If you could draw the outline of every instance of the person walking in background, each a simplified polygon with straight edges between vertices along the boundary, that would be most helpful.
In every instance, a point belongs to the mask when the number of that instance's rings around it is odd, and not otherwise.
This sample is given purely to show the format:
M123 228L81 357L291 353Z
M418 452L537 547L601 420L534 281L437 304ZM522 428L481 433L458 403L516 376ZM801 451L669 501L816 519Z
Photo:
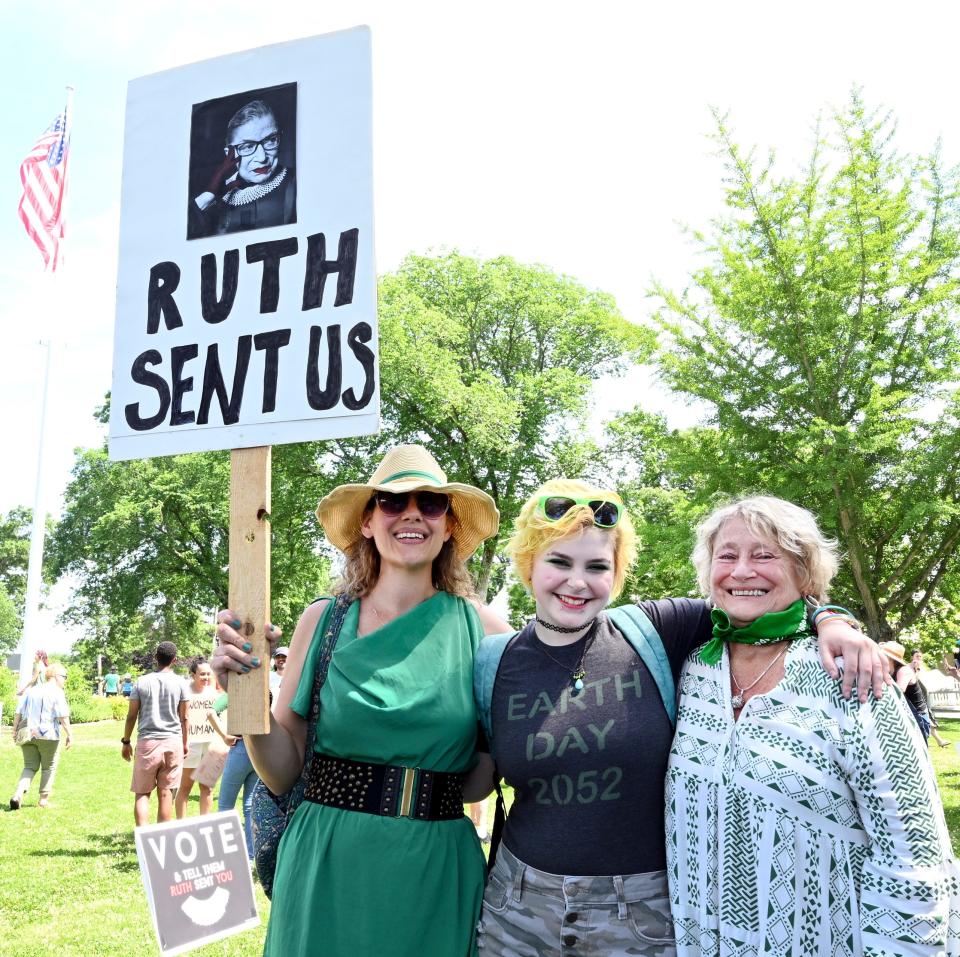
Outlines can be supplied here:
M275 693L281 686L289 653L289 648L285 646L280 646L273 652L273 658L274 670L270 673L269 680L269 687L271 691Z
M252 765L242 736L227 736L226 742L230 748L223 771L218 798L218 812L233 810L241 789L243 793L242 802L246 843L248 858L253 861L254 853L252 831L252 812L253 790L258 780L256 772ZM223 692L214 703L213 707L218 719L222 721L222 714L228 705L228 695Z
M124 675L121 687L121 693L124 697L129 698L133 687L132 675L128 674Z
M104 678L103 690L106 697L113 697L119 695L120 677L115 667L111 668Z
M911 657L910 666L917 678L917 686L922 710L930 726L930 734L940 747L946 747L950 744L939 733L939 726L929 702L929 694L921 679L921 674L924 668L922 652L917 648Z
M199 657L191 661L190 670L191 680L185 684L187 699L188 740L189 748L184 760L175 805L177 819L185 818L187 811L187 803L194 784L194 772L210 748L210 743L216 734L228 744L228 738L218 720L213 706L219 694L213 683L213 674L207 658ZM200 815L212 812L212 786L198 781L200 792Z
M920 687L918 677L912 666L906 662L904 645L896 641L890 640L878 644L893 664L893 675L922 734L924 741L928 740L932 727L927 708L926 699Z
M149 821L150 796L155 788L158 793L158 822L171 820L173 815L173 789L178 785L184 757L188 750L187 727L187 699L183 680L172 671L177 654L176 644L165 640L157 646L155 653L157 670L138 679L131 692L122 743L122 759L133 762L131 789L135 794L134 814L136 826L146 825ZM135 723L139 728L135 755L131 743L131 736Z
M20 687L17 691L17 696L21 695L29 688L36 684L44 683L45 671L49 666L47 653L42 649L38 649L35 653L31 678Z
M13 725L14 741L28 730L29 738L22 746L23 770L16 789L9 803L11 810L18 810L37 771L41 771L38 807L50 807L50 800L60 752L60 739L62 730L67 750L72 746L72 736L69 719L69 710L63 689L67 674L65 668L58 663L46 667L45 681L33 684L18 700Z

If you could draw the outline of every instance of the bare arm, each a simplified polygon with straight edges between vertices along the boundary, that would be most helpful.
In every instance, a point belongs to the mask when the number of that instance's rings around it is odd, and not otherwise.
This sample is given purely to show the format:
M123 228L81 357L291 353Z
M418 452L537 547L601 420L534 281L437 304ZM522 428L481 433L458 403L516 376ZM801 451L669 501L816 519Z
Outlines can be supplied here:
M902 665L896 676L895 681L902 692L906 693L908 687L916 679L916 674L912 667L908 665Z
M62 717L59 719L62 727L65 733L65 749L70 749L72 745L72 734L70 722L68 717Z
M207 718L214 730L223 741L229 746L235 742L236 738L227 734L220 722L218 716L212 708L207 711Z
M477 601L472 601L473 604L477 611L484 629L484 633L488 635L505 633L513 630L510 625L496 614L487 606Z
M487 797L493 790L496 782L495 775L495 766L491 755L483 752L477 752L477 764L466 776L463 789L465 803L473 803Z
M289 708L298 687L306 656L318 622L328 602L316 602L304 611L294 632L282 685L276 696L270 718L270 732L262 735L245 735L245 744L255 769L268 788L276 794L286 793L295 783L303 767L306 736L306 721ZM229 611L221 612L221 623L217 631L221 642L213 659L217 661L214 670L221 668L226 672L235 672L251 666L248 653L242 653L244 639L228 624L232 616ZM267 635L272 640L279 636L279 632L275 629Z
M183 752L185 757L188 753L189 749L188 736L188 716L187 718L188 704L185 699L180 701L178 711L182 734Z
M130 741L134 726L136 724L140 708L140 700L131 698L128 702L128 712L126 717L123 738L126 742ZM123 759L130 762L132 754L132 747L130 743L122 744L122 755Z

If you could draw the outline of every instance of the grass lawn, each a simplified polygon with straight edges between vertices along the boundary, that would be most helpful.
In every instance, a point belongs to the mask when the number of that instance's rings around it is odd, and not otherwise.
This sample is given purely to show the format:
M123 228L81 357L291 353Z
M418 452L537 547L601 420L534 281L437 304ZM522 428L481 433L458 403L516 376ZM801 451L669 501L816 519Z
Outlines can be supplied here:
M941 748L930 738L932 762L936 771L947 823L950 832L954 854L960 858L960 753L957 748L960 744L960 719L947 720L941 718L939 734L952 745L948 748Z
M133 840L133 796L129 790L131 767L120 758L121 722L75 726L75 747L62 755L51 809L37 809L37 778L21 811L9 812L7 802L21 771L21 760L7 727L0 737L0 910L0 951L22 957L74 955L84 957L128 957L158 952L142 885ZM955 748L932 749L955 852L960 856L960 755ZM261 926L193 952L210 957L261 954L270 904L256 885ZM960 742L960 720L941 721L941 733L953 744ZM190 813L198 812L198 796L192 795Z
M0 952L21 957L87 957L135 957L158 953L133 841L133 795L129 790L132 767L121 759L122 722L108 722L74 726L74 748L62 753L50 809L37 808L39 773L21 810L11 813L8 801L23 768L19 750L12 742L9 726L0 737L0 907ZM209 945L192 952L211 957L261 955L270 905L256 883L257 904L263 925ZM195 785L189 808L191 816L198 812L198 789Z

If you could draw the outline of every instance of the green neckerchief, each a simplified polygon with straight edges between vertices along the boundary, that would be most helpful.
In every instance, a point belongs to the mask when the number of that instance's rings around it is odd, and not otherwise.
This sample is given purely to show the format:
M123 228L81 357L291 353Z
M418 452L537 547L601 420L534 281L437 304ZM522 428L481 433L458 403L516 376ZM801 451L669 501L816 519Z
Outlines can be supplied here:
M806 607L803 600L799 599L783 611L764 614L744 627L733 626L727 613L718 608L712 608L713 638L700 649L700 660L706 664L715 664L721 659L724 642L734 642L758 645L770 644L787 639L796 639L812 634L806 615Z

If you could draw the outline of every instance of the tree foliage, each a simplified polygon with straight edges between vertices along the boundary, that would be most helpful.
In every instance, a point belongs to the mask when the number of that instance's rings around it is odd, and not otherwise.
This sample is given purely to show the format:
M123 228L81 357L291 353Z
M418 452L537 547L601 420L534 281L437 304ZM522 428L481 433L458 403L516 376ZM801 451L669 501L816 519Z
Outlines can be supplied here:
M657 286L662 305L657 317L665 334L661 361L664 378L675 390L709 403L714 430L698 429L697 443L676 451L694 463L702 501L718 493L766 490L810 507L839 541L847 559L836 595L855 607L877 639L920 623L934 600L957 577L960 536L960 411L954 385L960 378L960 342L956 320L960 271L960 176L938 156L906 157L895 151L893 120L869 110L855 92L846 108L834 114L824 136L819 129L808 167L798 176L777 176L772 155L764 163L738 146L725 119L717 116L717 139L725 167L727 213L706 233L694 233L707 263L693 274L693 288L682 294Z
M396 273L382 278L380 300L383 443L420 442L428 446L452 479L468 482L489 492L499 504L502 532L508 530L526 497L538 484L558 474L579 474L587 470L597 451L586 437L585 418L592 383L601 375L622 370L626 364L649 356L653 335L624 321L611 297L541 267L520 264L507 256L483 261L454 252L438 257L409 256ZM497 540L486 542L476 570L480 595L487 595L502 584L502 562L494 569Z
M32 509L17 506L5 515L0 514L0 654L6 654L17 647L22 632L32 525ZM49 568L45 564L41 571L41 585L50 584ZM55 522L47 520L46 534L51 534Z
M103 653L116 664L133 663L149 667L156 643L173 639L183 656L209 651L213 610L226 606L228 593L229 453L204 453L111 463L104 449L80 451L66 495L63 517L49 546L55 573L72 575L78 583L66 619L85 628L88 636L74 649L83 661ZM307 500L315 505L315 498L291 470L285 449L278 448L274 454L272 531L273 617L289 634L301 608L322 590L327 562L317 553L315 531L309 526Z

